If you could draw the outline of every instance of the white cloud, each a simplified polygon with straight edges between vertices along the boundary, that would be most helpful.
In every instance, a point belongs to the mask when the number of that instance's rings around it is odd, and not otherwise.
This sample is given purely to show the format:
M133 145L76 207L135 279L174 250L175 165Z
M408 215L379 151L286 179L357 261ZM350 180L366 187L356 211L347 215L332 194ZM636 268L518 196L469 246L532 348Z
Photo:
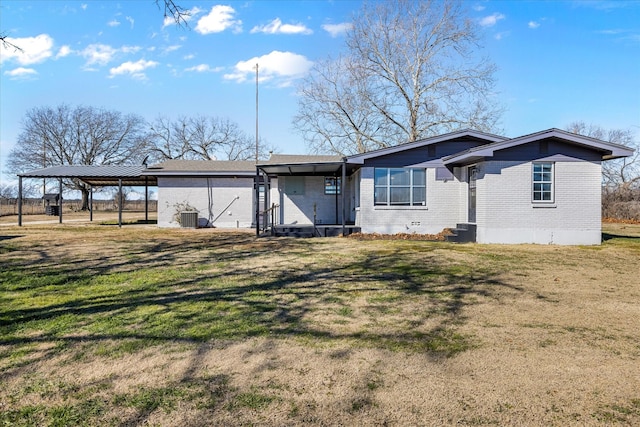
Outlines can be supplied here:
M56 59L65 57L69 55L73 52L69 46L67 45L63 45L59 50L55 57Z
M117 67L111 68L109 77L112 78L118 75L122 75L129 74L133 78L143 80L147 78L144 72L147 69L156 67L159 62L151 61L140 60L136 62L128 61L124 63Z
M313 31L302 24L282 24L282 22L279 18L275 18L274 20L267 24L262 26L257 26L252 29L250 33L283 34L299 34L308 35L313 33Z
M207 64L199 64L199 65L184 69L186 70L184 71L191 72L200 72L198 73L207 72L218 72L222 71L223 67L218 67L212 68Z
M508 31L504 31L506 32L500 32L494 35L494 38L497 40L501 40L511 34L510 33L509 31Z
M110 62L114 57L118 51L118 50L108 45L100 44L91 44L81 51L80 55L87 59L85 66L89 66L95 64L104 65Z
M188 54L183 57L184 60L190 60L195 58L195 55L193 54Z
M81 4L81 8L84 10L87 10L88 5L86 3L82 3L84 4Z
M530 21L528 24L528 28L533 29L537 29L540 25L540 23L535 21Z
M41 34L35 37L15 38L8 37L5 41L19 47L22 51L6 45L0 42L0 63L6 60L14 60L21 65L27 65L40 63L53 56L52 52L54 41L48 34Z
M477 4L473 6L473 10L477 11L479 12L484 10L485 8L485 6L478 4Z
M246 81L255 75L255 65L259 63L259 77L260 81L276 80L278 86L289 86L294 79L302 77L307 73L313 64L304 56L290 52L273 51L260 57L255 57L245 61L241 61L236 64L234 68L234 72L223 76L224 79L236 81L238 84Z
M354 26L350 23L344 22L346 23L334 24L325 24L321 27L330 34L334 38L344 34Z
M141 47L139 46L122 46L119 50L123 52L124 53L136 53L141 50Z
M135 24L134 18L130 17L131 16L126 16L125 18L130 24L131 28L135 27L134 26L134 22Z
M115 19L113 19L106 24L111 27L116 27L120 25L120 22Z
M503 14L499 13L495 13L493 14L485 17L480 20L480 25L484 27L491 27L497 24L497 22L507 17Z
M195 29L198 33L203 34L217 33L225 31L227 29L231 28L233 32L242 32L242 21L234 19L234 16L236 12L231 6L223 5L213 6L209 14L199 19Z
M20 67L13 70L7 71L6 70L4 74L8 76L13 80L26 78L34 76L38 74L36 70L29 68Z
M163 49L163 53L167 53L172 52L178 50L183 46L179 45L172 45Z

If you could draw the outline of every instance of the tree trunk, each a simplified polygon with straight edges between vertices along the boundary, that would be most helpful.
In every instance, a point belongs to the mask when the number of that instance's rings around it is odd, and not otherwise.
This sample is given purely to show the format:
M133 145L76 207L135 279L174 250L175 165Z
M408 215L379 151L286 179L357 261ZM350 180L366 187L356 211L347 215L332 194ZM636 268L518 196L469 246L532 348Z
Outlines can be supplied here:
M82 197L81 198L81 210L84 211L88 211L89 209L89 195L90 189L85 186L81 186L80 189Z

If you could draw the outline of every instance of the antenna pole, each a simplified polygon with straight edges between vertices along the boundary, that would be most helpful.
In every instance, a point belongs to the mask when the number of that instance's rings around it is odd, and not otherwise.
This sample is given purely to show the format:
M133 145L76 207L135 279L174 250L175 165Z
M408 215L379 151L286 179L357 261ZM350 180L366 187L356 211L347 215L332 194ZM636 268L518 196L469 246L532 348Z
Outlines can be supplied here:
M256 71L256 119L255 128L256 126L255 135L255 159L256 163L258 162L259 152L259 129L258 112L259 99L258 94L259 96L258 89L258 80L259 66L257 62L255 67Z

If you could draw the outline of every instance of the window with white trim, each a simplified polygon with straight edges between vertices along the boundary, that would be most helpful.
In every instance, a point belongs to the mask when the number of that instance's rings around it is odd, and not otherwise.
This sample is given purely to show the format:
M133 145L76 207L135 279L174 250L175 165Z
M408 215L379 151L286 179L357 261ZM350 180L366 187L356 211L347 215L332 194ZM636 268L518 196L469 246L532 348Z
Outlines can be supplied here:
M554 202L554 197L553 191L554 185L554 164L551 162L541 162L537 163L533 163L532 170L532 202Z
M380 206L426 206L426 173L425 169L404 168L375 168L374 173L374 204Z

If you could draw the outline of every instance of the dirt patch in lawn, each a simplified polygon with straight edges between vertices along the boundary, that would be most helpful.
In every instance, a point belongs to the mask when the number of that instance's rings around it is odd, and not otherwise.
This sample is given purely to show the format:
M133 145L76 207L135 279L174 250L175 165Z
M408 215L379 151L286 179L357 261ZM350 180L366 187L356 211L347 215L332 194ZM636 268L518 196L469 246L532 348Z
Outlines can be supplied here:
M0 228L0 382L0 422L5 424L42 425L463 425L632 425L640 423L640 225L606 224L602 247L567 247L532 245L483 245L403 240L255 238L251 233L224 233L214 230L171 230L77 226Z

